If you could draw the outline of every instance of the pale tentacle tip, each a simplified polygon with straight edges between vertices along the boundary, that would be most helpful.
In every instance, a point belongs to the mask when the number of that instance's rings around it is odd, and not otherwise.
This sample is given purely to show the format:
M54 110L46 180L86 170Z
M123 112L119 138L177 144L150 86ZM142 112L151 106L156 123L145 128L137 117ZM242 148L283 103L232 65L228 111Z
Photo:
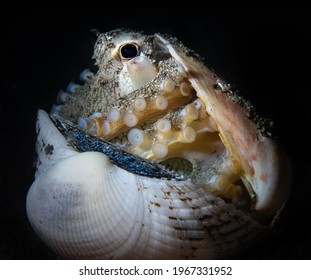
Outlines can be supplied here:
M160 159L165 157L168 153L168 146L165 144L158 142L154 144L152 148L152 151L155 157Z
M82 71L79 77L81 81L85 81L84 82L93 77L94 77L94 73L89 70L91 69L86 69Z
M168 105L168 101L166 97L164 96L159 96L155 101L156 106L159 110L163 110L167 109Z
M70 98L70 94L69 94L61 89L58 94L57 97L57 102L60 103L64 103Z
M78 90L77 89L81 87L81 86L73 82L70 82L67 87L66 91L69 93L74 93Z
M134 113L130 112L124 115L123 120L126 125L126 126L130 127L134 127L138 122L138 118L137 117Z
M140 97L139 97L135 99L134 104L136 110L140 111L144 111L146 109L147 103L145 99L146 98Z
M173 80L171 79L165 79L162 84L162 88L165 93L169 93L174 91L173 90L175 89L175 84Z
M161 119L157 121L156 126L156 127L158 131L163 133L167 133L171 131L171 124L170 120L166 119Z
M107 117L107 119L112 122L117 121L120 119L120 111L118 109L114 108L113 108L108 112Z
M64 106L65 105L53 105L51 109L51 114L54 115L59 115L59 113L62 109Z

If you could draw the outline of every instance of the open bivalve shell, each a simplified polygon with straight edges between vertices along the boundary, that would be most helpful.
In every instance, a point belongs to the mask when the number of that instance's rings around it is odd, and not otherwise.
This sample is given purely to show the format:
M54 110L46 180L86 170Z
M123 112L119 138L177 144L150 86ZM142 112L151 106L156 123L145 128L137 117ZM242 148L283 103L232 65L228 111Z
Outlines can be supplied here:
M288 199L290 188L290 168L287 158L270 135L271 122L259 116L252 105L241 97L222 79L204 65L200 58L174 38L157 34L148 36L138 32L120 29L105 33L99 33L94 52L94 58L98 67L97 74L86 70L81 73L82 86L70 83L66 91L60 91L57 105L53 105L51 116L39 109L37 124L37 150L38 156L36 176L27 196L27 213L34 230L51 249L66 258L75 259L200 259L229 257L252 246L267 234L274 220Z

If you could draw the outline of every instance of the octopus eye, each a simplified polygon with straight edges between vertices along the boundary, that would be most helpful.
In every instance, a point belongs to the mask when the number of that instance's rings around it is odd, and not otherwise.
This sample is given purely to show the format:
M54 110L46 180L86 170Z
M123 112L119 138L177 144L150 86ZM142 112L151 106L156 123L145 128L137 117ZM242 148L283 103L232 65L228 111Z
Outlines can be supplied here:
M131 43L129 43L120 47L120 48L119 52L122 59L130 59L135 57L139 55L140 53L139 46L135 44Z

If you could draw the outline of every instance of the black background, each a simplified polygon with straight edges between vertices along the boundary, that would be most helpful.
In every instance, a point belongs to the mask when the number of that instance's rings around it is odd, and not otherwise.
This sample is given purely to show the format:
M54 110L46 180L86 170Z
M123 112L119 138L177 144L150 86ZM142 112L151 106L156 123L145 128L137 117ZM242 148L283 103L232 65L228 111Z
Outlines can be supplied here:
M51 259L60 258L53 253L37 238L28 222L25 211L25 200L27 192L34 178L35 140L35 125L36 113L39 108L50 110L60 88L65 89L70 81L78 82L78 76L82 70L92 65L91 57L96 36L89 30L96 28L104 32L120 27L142 30L146 33L169 33L175 36L206 59L207 64L237 87L242 94L250 98L261 113L274 119L279 140L288 153L292 163L294 177L292 196L278 223L279 233L251 252L237 258L266 259L311 259L311 235L308 228L311 216L309 208L311 195L310 184L311 177L310 144L311 113L310 94L311 9L304 7L271 8L257 7L226 8L220 7L176 9L166 8L142 9L128 8L120 5L120 8L100 9L1 9L1 54L0 99L1 135L0 152L1 156L0 169L0 259Z

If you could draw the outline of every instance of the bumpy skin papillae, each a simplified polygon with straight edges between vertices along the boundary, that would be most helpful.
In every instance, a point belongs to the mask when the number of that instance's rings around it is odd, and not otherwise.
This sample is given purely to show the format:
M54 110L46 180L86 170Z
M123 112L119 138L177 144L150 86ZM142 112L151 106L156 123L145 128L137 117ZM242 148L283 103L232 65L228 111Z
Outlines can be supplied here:
M45 112L39 110L37 125L38 136L37 143L38 160L36 178L27 197L27 213L33 227L39 236L55 251L67 258L126 258L165 259L214 258L227 257L246 248L258 240L268 228L254 219L263 218L268 225L287 199L289 187L288 170L286 163L273 140L268 138L256 120L251 118L248 104L227 89L228 85L205 67L199 59L175 39L159 35L147 36L134 32L116 30L99 35L94 54L99 70L96 74L83 72L84 85L78 87L70 85L67 93L61 92L58 99L64 104L54 108L53 113L80 125L81 129L100 138L113 141L118 146L130 152L154 161L163 161L178 157L187 159L194 166L187 181L179 181L151 178L127 172L113 164L106 155L96 152L79 152L58 131ZM125 44L131 44L131 51L136 46L140 51L131 59L122 58L120 50ZM240 179L242 179L248 192L254 195L253 199L245 198L245 191L241 193Z

